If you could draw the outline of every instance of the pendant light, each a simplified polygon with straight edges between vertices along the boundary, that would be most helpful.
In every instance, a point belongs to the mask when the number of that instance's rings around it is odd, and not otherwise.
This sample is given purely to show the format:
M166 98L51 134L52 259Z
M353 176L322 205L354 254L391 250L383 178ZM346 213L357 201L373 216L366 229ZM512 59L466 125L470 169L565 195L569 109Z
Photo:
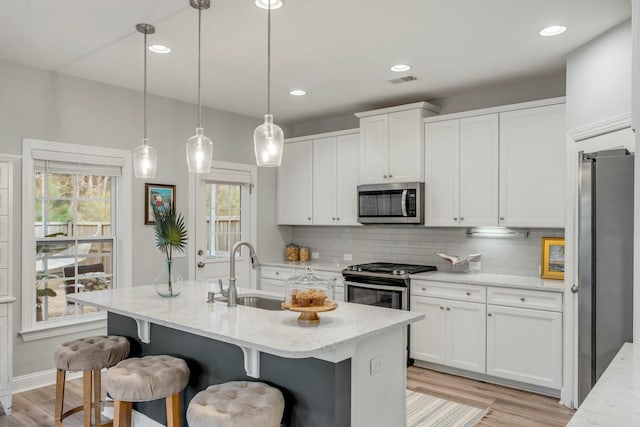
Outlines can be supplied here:
M210 5L210 0L190 0L190 5L194 8L198 10L198 125L196 129L196 134L187 140L186 149L188 168L189 172L194 173L208 173L211 167L213 150L213 144L210 138L205 137L201 123L201 15L203 9L209 9Z
M157 153L155 149L148 144L147 131L147 44L147 35L155 33L155 27L149 24L141 23L136 25L136 30L144 35L144 90L143 113L143 133L142 144L135 149L133 153L133 157L134 171L136 178L155 178L157 163Z
M267 112L264 123L257 127L254 132L254 147L257 165L260 167L278 167L281 165L284 143L284 135L282 129L273 123L273 117L270 111L271 104L270 100L271 66L271 1L268 1L267 50Z

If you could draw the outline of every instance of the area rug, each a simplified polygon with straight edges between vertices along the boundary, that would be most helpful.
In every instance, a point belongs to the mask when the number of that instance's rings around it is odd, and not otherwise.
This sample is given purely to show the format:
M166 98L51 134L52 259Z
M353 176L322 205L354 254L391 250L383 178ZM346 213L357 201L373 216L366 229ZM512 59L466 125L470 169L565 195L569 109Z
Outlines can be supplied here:
M407 390L407 427L471 427L477 424L488 413L488 409L480 409L465 405L441 399L409 390Z

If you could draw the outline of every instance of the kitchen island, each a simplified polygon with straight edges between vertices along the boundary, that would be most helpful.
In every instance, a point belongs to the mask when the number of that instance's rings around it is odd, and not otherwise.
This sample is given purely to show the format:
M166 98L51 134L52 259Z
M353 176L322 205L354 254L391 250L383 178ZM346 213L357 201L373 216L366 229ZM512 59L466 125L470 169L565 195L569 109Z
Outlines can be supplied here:
M69 300L108 311L108 334L127 336L132 344L131 357L156 354L167 354L186 359L192 376L184 393L183 413L193 395L210 385L235 380L259 380L277 387L284 393L286 405L283 426L404 426L406 418L406 325L425 318L423 314L340 302L337 310L320 314L321 322L319 326L303 327L297 324L297 313L280 310L274 311L245 306L229 307L223 302L207 303L207 285L189 282L184 293L174 298L160 298L152 286L141 286L68 295ZM165 422L163 401L135 404L134 409L161 423ZM239 295L270 295L265 292L249 289L239 289Z

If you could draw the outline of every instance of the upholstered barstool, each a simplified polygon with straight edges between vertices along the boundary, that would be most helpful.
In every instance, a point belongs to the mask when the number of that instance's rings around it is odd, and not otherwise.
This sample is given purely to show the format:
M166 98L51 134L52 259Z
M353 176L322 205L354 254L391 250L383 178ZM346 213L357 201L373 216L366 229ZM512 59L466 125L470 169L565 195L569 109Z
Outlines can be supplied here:
M195 395L189 404L187 412L187 419L189 427L253 427L257 426L272 427L280 426L284 410L284 399L282 393L278 389L261 382L234 381L211 386Z
M63 343L55 352L54 357L57 370L56 383L55 426L62 426L62 422L67 416L84 410L84 427L91 427L91 408L95 411L95 425L110 426L111 422L100 424L101 389L101 369L112 367L128 356L130 347L128 340L124 337L116 336L96 336L74 340ZM64 403L64 394L67 371L83 371L83 405L69 410L63 413Z
M162 399L166 399L166 407L167 427L177 427L181 426L180 417L180 393L187 385L190 373L188 366L184 360L172 356L158 355L124 360L109 370L107 374L107 390L114 402L114 427L131 427L132 402L142 402Z

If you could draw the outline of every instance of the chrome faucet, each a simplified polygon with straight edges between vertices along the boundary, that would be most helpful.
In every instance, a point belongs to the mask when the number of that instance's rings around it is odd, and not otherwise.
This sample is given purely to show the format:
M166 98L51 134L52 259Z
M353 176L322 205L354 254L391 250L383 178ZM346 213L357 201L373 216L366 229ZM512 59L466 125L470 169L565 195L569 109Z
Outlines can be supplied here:
M235 271L235 257L236 253L241 246L245 245L249 249L251 262L253 270L259 268L259 262L254 248L249 242L243 241L238 241L233 247L230 256L230 268L229 287L226 293L228 306L233 307L237 306L237 293Z

